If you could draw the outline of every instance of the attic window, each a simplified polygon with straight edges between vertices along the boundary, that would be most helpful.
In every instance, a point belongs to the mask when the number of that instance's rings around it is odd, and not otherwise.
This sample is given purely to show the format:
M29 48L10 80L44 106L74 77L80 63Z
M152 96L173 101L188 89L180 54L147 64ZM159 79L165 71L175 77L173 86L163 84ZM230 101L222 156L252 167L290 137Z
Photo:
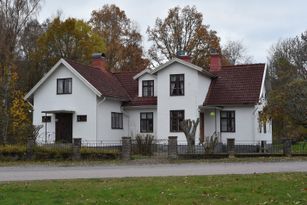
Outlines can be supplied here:
M142 82L142 96L145 97L154 96L154 81L152 80L145 80L143 81Z
M71 94L72 92L72 78L60 78L62 79L57 79L57 94Z

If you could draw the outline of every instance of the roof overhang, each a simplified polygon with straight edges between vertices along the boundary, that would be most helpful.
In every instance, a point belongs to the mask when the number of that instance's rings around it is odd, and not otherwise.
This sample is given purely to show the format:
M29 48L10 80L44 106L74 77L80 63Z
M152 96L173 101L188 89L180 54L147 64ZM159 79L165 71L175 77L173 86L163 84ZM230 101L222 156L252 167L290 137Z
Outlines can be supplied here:
M146 74L151 74L151 69L147 68L143 70L135 75L133 78L135 80L142 76Z
M205 106L202 105L198 106L199 111L210 110L214 109L218 110L222 110L224 108L221 106Z
M144 109L157 109L157 105L144 105L132 106L126 105L128 106L124 106L122 107L126 110Z
M91 90L99 97L103 96L102 95L101 93L78 72L66 61L62 58L50 69L39 82L25 95L24 100L25 100L29 99L40 86L55 72L58 67L62 64L69 70L78 78Z
M182 60L178 58L173 58L173 59L159 66L153 70L152 69L151 74L155 74L160 71L171 65L175 63L179 63L180 64L185 65L185 66L198 71L204 75L211 78L215 78L216 76L213 74L209 72L198 66L186 61Z
M46 111L42 111L42 113L46 114L50 114L65 113L75 113L75 111L69 110L48 110Z

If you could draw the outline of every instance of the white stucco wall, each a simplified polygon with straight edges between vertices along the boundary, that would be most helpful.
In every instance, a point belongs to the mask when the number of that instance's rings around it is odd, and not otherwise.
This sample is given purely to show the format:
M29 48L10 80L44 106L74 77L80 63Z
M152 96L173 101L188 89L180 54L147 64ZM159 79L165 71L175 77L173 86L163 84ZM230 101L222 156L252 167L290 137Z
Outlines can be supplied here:
M62 65L38 88L38 90L34 94L34 99L33 122L34 125L43 125L46 123L42 123L42 118L43 114L42 111L59 110L67 110L74 111L72 122L73 126L73 138L79 138L79 137L90 140L96 140L96 95L83 83L71 72ZM57 78L72 78L72 94L57 95ZM54 141L55 137L55 115L51 114L52 118L51 123L47 123L47 130L50 141ZM87 115L87 122L77 122L76 115ZM40 137L44 141L45 126L40 131Z
M109 99L104 100L100 99L97 104L98 109L97 110L97 140L106 143L116 143L120 142L122 136L127 136L128 132L128 120L127 113L123 112L120 101L113 100ZM111 114L112 112L121 113L123 113L123 129L112 129L111 124Z
M154 135L155 139L157 136L157 112L156 108L149 108L139 107L135 107L133 108L127 108L126 111L127 112L129 116L128 123L128 136L134 137L138 134L149 134ZM143 112L152 112L153 114L153 132L151 133L141 133L140 130L140 113L142 113Z
M170 136L178 136L178 141L183 142L187 140L182 132L170 132L170 110L185 110L185 119L189 119L196 120L199 116L198 106L202 105L208 90L211 79L204 76L195 70L178 63L174 63L167 67L157 73L157 93L158 97L157 118L157 137L161 139L166 139ZM170 74L184 74L184 96L170 96ZM199 130L198 128L197 135L198 137Z
M156 77L157 76L153 75L147 73L138 78L138 96L141 97L142 95L142 81L149 80L154 80L154 96L157 96L157 84Z
M205 136L211 136L215 131L216 126L216 130L220 136L223 143L227 143L227 138L234 138L237 144L247 144L260 143L261 140L266 140L268 144L272 142L272 131L271 126L269 121L267 124L267 133L259 133L258 118L258 111L257 106L242 106L238 107L224 107L221 111L235 111L235 132L221 132L220 129L220 110L216 110L212 109L205 111L205 121L204 119L205 127ZM213 115L214 112L217 115Z

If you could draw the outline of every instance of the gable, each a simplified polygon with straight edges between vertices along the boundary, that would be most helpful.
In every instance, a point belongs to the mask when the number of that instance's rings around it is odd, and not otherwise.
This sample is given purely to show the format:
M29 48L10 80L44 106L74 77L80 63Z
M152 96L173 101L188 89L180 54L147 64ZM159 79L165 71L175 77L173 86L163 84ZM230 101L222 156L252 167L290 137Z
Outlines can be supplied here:
M44 76L29 92L25 95L24 99L26 100L28 99L36 92L39 87L43 85L45 81L47 81L55 71L61 67L62 64L66 69L67 69L70 71L78 78L91 90L98 96L100 97L101 95L101 93L91 84L79 73L69 64L63 59L60 59Z
M73 61L61 59L55 65L40 81L36 84L24 98L27 99L32 96L37 89L46 81L47 81L52 74L62 65L69 70L87 86L91 90L99 97L103 96L108 97L117 98L121 100L130 100L126 90L122 86L118 80L113 74L108 71L77 63Z

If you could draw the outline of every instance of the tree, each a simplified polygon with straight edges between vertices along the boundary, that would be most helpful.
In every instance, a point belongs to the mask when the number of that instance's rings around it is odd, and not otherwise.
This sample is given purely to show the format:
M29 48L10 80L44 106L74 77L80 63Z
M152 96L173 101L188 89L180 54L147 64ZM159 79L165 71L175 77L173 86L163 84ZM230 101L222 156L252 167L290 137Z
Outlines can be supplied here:
M186 119L181 122L180 123L180 128L185 135L187 140L188 147L188 151L189 153L193 152L195 143L195 138L196 130L200 120L198 117L196 121L194 120Z
M265 109L265 115L273 118L273 137L278 139L283 138L288 138L297 139L301 138L307 134L307 111L306 107L307 101L307 60L306 49L307 41L306 43L307 32L304 32L300 37L298 36L280 41L274 46L271 49L269 60L268 71L271 89L268 96L268 103Z
M41 77L45 73L61 58L66 58L70 59L75 60L82 63L89 63L91 56L94 52L100 51L104 51L104 45L103 40L97 33L93 32L91 28L87 23L82 20L78 20L73 18L69 18L64 21L57 17L50 22L45 33L40 36L37 41L37 48L30 54L30 58L33 62L33 66L37 66L35 70L40 74L32 77L36 77L31 81L36 83Z
M39 52L38 48L37 43L38 38L46 31L48 23L40 24L35 18L27 23L22 34L18 43L19 51L17 65L17 69L16 71L21 78L19 78L17 86L18 88L25 92L30 90L35 84L41 76L41 67L39 66L39 62L35 62L32 56L34 53Z
M228 63L233 65L240 64L247 64L252 62L252 57L246 54L246 50L247 50L243 45L241 41L232 41L230 40L229 42L228 40L224 46L222 46L222 54L224 58L228 61Z
M148 60L143 58L143 49L141 45L142 41L142 36L138 31L136 26L126 15L124 11L120 10L116 5L112 4L113 5L104 5L100 10L96 10L92 11L90 22L96 32L98 32L105 41L106 49L106 57L108 64L109 69L114 72L126 70L140 70L145 68L148 64Z
M1 137L0 141L5 144L8 142L8 130L10 123L10 117L9 112L12 100L12 95L14 92L14 88L11 86L15 83L13 79L15 75L16 65L16 61L18 53L18 42L26 24L32 19L38 11L40 7L40 0L5 0L7 1L0 0L0 29L1 33L0 38L0 85L1 90L0 90L1 114L0 112L1 117L0 121L1 131L0 135Z
M216 35L216 31L209 29L209 25L203 25L203 17L202 13L198 12L195 7L186 6L182 10L180 7L176 7L169 10L168 15L164 20L157 18L153 28L148 27L147 31L149 39L153 44L148 52L149 55L154 64L160 64L175 57L179 51L183 51L187 52L187 55L191 56L192 63L193 63L202 67L208 67L210 54L213 49L217 52L220 53L219 37Z

